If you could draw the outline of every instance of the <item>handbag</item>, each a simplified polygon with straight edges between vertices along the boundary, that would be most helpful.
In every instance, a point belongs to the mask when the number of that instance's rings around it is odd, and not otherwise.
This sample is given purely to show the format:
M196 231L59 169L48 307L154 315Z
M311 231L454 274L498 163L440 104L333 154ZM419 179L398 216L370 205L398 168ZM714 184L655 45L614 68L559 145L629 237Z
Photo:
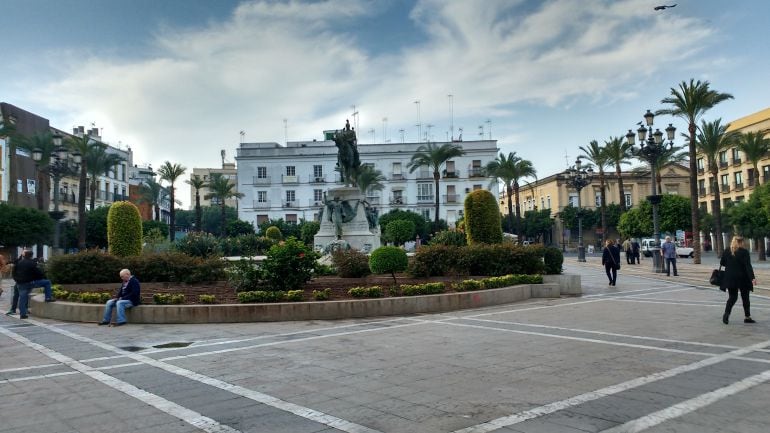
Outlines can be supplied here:
M713 270L709 281L711 285L720 286L721 288L722 285L725 271L722 270L722 266L720 265L719 269L715 269Z
M620 263L615 260L611 250L610 250L608 246L606 249L607 249L610 257L613 263L613 266L615 270L619 270L620 268Z

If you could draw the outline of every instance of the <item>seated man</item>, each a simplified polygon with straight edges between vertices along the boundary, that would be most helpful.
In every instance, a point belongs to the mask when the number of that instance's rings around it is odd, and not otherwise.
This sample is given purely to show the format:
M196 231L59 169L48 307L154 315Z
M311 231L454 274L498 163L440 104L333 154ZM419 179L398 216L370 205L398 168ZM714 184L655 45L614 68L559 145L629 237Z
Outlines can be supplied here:
M21 319L26 319L28 316L28 309L29 295L32 289L43 286L46 302L54 302L52 291L51 282L45 278L43 271L39 268L37 263L33 259L33 254L31 250L25 250L14 268L13 275L19 295L19 310Z
M106 302L103 319L98 325L109 325L112 315L113 308L117 305L117 315L115 327L125 325L127 320L125 314L125 310L141 304L140 291L140 285L138 279L132 275L128 269L122 269L119 274L122 280L122 284L115 297Z

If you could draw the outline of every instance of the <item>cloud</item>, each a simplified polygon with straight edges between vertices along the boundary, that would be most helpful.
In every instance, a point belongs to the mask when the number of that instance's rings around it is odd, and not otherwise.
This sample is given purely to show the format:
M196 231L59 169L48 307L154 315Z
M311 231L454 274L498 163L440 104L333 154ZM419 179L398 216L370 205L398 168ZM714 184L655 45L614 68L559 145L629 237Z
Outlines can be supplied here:
M421 100L423 123L448 123L447 94L454 93L454 112L466 122L483 122L484 118L509 116L520 103L557 107L585 98L597 101L629 97L638 81L654 76L670 64L691 62L712 32L698 20L651 13L645 0L612 0L530 2L497 0L469 1L418 0L410 14L411 23L425 36L421 43L379 53L362 44L360 23L383 10L381 3L346 0L316 1L257 1L240 4L227 21L211 23L204 28L159 28L144 59L90 58L60 64L64 77L35 90L34 96L57 112L68 113L65 123L80 124L93 121L105 128L106 138L132 145L139 162L179 162L186 166L219 166L219 149L233 149L238 142L240 130L246 130L246 141L276 141L320 138L321 130L342 126L354 103L360 109L362 130L381 127L381 117L388 117L392 139L399 127L408 130L408 140L414 141L415 100ZM520 137L515 121L496 127L503 137ZM393 23L393 32L405 23Z

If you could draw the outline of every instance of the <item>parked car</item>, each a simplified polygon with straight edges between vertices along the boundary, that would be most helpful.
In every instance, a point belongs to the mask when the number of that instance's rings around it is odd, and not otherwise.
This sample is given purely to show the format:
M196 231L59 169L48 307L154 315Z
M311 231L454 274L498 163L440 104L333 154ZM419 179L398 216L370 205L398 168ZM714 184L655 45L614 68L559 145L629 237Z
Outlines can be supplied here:
M641 250L642 254L646 257L652 257L652 248L656 248L655 240L652 238L644 238L641 242ZM680 242L676 242L676 253L678 257L687 258L687 257L692 258L694 255L694 249L690 247L681 246Z

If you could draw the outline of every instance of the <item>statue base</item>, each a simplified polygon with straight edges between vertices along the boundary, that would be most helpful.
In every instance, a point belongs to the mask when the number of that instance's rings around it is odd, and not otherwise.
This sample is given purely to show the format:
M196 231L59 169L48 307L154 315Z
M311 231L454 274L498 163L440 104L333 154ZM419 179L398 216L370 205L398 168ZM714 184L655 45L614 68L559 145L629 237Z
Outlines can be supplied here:
M341 233L340 240L345 241L349 247L364 252L370 252L380 247L380 230L378 225L372 229L366 216L366 211L364 202L365 198L358 188L352 187L340 187L327 190L327 202L336 201L340 203L346 202L354 210L355 216L349 221L341 223ZM337 226L333 220L333 213L329 207L325 205L319 231L314 238L314 248L318 251L327 251L333 247L345 244L338 241Z

